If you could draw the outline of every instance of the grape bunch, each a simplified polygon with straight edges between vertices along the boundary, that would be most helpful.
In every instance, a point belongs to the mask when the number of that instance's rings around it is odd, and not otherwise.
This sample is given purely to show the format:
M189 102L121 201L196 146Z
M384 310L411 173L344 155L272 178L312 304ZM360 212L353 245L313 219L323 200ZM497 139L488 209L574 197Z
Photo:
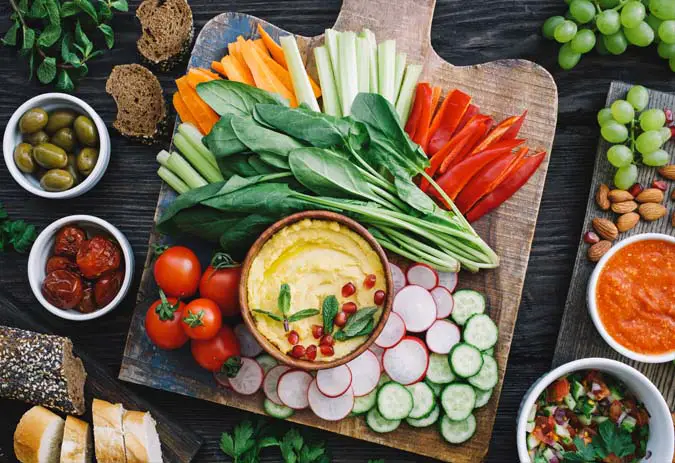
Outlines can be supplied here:
M641 163L647 166L658 167L668 164L670 159L670 154L663 149L663 145L672 137L674 131L672 110L646 109L649 102L649 94L646 88L642 86L634 86L628 92L625 100L616 100L610 107L600 110L597 117L603 139L613 144L607 152L608 162L618 169L615 174L614 181L615 186L620 189L628 189L636 182L638 174L637 164Z
M562 44L558 57L558 64L565 70L571 69L578 64L582 56L595 48L601 55L622 55L631 44L640 47L646 47L654 43L658 44L658 54L664 59L669 60L670 69L675 73L675 0L564 0L570 5L566 16L554 16L547 19L543 25L543 35Z

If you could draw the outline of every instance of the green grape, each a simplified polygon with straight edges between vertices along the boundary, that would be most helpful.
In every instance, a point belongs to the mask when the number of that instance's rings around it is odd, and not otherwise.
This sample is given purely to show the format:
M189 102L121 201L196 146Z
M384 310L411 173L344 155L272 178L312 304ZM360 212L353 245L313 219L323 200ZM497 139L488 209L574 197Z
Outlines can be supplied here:
M621 21L622 25L626 28L632 28L636 27L645 19L646 15L646 8L642 3L638 1L633 0L626 3L623 8L621 12Z
M581 58L581 54L574 52L571 47L570 43L566 43L560 48L558 58L558 62L561 68L565 70L569 70L575 67L579 62Z
M652 109L645 111L641 114L639 119L641 128L646 132L649 131L656 131L661 129L665 125L666 121L666 117L664 111L660 109Z
M653 130L642 133L636 140L635 147L640 153L644 155L651 153L661 148L663 143L662 136L659 130Z
M645 165L653 167L659 167L668 164L670 157L669 153L663 150L658 150L651 153L642 156L642 161Z
M672 0L651 0L650 5L650 10L653 15L660 19L665 20L675 20L675 2Z
M635 114L634 108L631 104L624 100L616 100L611 106L611 110L614 120L622 124L627 124L633 121Z
M591 1L585 0L573 0L570 5L570 11L571 15L577 22L581 24L585 24L593 20L595 16L596 11L595 7Z
M547 19L544 23L542 27L542 32L545 38L550 39L550 40L554 39L554 31L558 25L565 21L565 18L561 16L554 16Z
M577 33L570 43L570 47L572 51L576 53L583 54L590 52L595 46L596 42L596 37L594 32L588 29L583 29L577 32Z
M654 30L655 34L658 30L663 21L657 18L651 14L650 14L646 17L645 22Z
M655 34L651 27L647 23L643 21L637 27L629 29L624 27L624 33L627 39L630 43L639 47L646 47L653 43L655 38Z
M572 40L576 34L578 29L577 25L573 21L565 20L556 27L554 31L554 39L560 43L566 43Z
M613 10L605 10L600 13L596 18L596 25L598 29L602 34L606 35L610 35L615 33L619 31L621 26L620 15L617 11Z
M602 108L598 113L597 117L598 123L601 127L606 123L612 121L614 121L611 110L610 108Z
M658 35L660 39L664 42L668 44L675 44L675 20L670 20L662 22L658 30Z
M614 144L623 143L628 137L628 130L626 126L615 121L609 121L604 124L601 128L601 134L604 139L609 142Z
M662 127L662 128L658 130L662 137L663 143L664 144L672 138L672 132L670 128L668 127Z
M628 42L622 29L616 33L611 35L603 35L602 39L606 48L611 54L616 55L620 55L625 52L628 46Z
M615 174L614 179L614 185L619 189L625 190L629 189L632 185L636 183L638 175L638 170L636 165L633 164L619 168Z
M600 6L603 10L613 8L619 5L620 1L621 0L600 0L599 3Z
M668 59L675 58L675 44L668 44L664 42L660 42L657 49L660 57L664 59Z
M638 85L632 87L629 91L626 98L629 103L634 107L636 111L643 111L647 107L649 100L649 94L647 90L644 86Z
M607 156L608 160L614 167L619 168L629 165L633 162L633 153L630 148L624 145L614 145L607 151Z

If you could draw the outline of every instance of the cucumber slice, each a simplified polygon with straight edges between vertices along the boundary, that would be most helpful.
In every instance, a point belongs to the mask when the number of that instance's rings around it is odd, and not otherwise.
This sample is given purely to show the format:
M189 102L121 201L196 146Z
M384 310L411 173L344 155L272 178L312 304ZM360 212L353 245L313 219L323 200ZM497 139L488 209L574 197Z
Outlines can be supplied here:
M449 355L449 362L453 372L458 376L462 378L467 378L478 374L483 365L483 357L479 350L473 346L465 343L461 343L453 347Z
M394 382L389 382L383 386L378 392L377 397L377 408L382 417L388 420L400 420L408 417L413 408L414 403L412 393L406 387Z
M430 353L429 363L426 375L426 379L437 384L447 384L453 382L456 378L455 374L452 372L447 355L432 353Z
M465 442L473 436L476 430L476 421L474 415L469 415L466 419L458 421L453 421L447 416L443 416L440 422L440 430L441 434L446 441L452 444L459 444Z
M485 314L477 314L470 317L465 325L463 335L464 341L472 345L482 351L491 348L497 343L498 337L498 329L495 323L491 320L489 316Z
M475 408L480 408L484 406L488 403L491 396L493 392L493 389L485 390L486 391L478 389L474 392L476 392L476 399Z
M458 383L454 383L445 387L440 398L441 404L446 415L453 421L460 421L469 417L475 407L476 399L476 394L474 388L467 384Z
M427 427L433 424L439 419L441 407L437 404L434 404L432 411L426 416L422 418L418 419L410 418L406 418L406 422L413 427L420 428Z
M485 313L486 305L485 297L480 293L476 291L465 289L454 292L453 297L454 305L451 317L458 325L463 326L472 315Z
M400 420L387 420L381 415L376 407L374 407L367 413L366 420L367 425L375 432L380 433L386 433L391 432L397 429L400 424Z
M377 386L379 388L385 384L391 381L391 379L387 374L383 372L381 375L380 379Z
M425 378L424 382L431 388L433 392L435 397L439 397L444 387L444 385L435 383Z
M294 414L294 410L291 408L283 405L279 405L265 398L264 403L264 411L269 415L275 418L282 419L288 418Z
M377 398L377 390L374 390L365 396L355 397L354 402L354 406L352 411L352 415L357 415L364 414L375 406Z
M255 359L261 367L265 374L272 368L278 365L278 361L271 356L267 354L259 354Z
M414 419L419 419L430 414L435 405L435 399L433 391L425 382L420 382L415 384L407 386L406 387L411 393L413 397L413 408L407 417Z
M483 364L480 370L476 375L469 378L468 381L470 384L478 389L486 391L494 388L498 382L498 366L494 358L483 354L482 356Z
M491 356L495 357L494 356L494 347L492 347L488 349L484 351L483 350L483 354Z

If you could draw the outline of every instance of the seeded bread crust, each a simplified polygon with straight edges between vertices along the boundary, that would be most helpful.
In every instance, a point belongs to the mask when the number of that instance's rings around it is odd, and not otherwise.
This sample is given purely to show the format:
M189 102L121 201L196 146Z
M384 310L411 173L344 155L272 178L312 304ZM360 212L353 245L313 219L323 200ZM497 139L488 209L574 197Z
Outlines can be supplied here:
M191 46L194 34L192 11L186 0L144 0L136 11L136 15L140 22L142 34L137 43L137 48L142 59L143 63L160 72L168 72L188 56Z

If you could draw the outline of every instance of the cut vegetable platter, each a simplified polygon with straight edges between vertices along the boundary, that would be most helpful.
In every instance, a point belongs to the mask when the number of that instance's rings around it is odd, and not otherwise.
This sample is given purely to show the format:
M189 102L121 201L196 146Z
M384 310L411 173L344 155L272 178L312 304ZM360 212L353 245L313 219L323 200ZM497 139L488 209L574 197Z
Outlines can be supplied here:
M548 164L547 158L530 181L502 206L474 224L475 230L500 257L500 266L494 270L486 270L476 274L460 273L460 288L469 288L484 293L488 302L488 313L499 327L499 337L494 354L499 367L499 381L488 404L476 412L477 429L474 437L458 447L448 444L438 432L438 426L421 429L403 424L393 432L381 434L371 431L362 416L334 422L324 421L307 410L294 413L288 420L449 462L475 462L483 459L488 450L519 305ZM551 151L557 116L557 91L553 79L543 68L524 60L506 60L465 67L455 67L438 56L431 46L430 34L435 0L361 1L345 0L334 28L339 31L358 31L367 28L374 32L378 41L395 39L397 50L407 53L408 61L424 65L421 80L446 89L459 89L471 95L481 111L499 120L528 110L528 116L520 133L534 149ZM163 352L152 345L145 333L143 320L149 304L156 299L157 290L152 271L152 257L149 253L129 333L119 377L124 380L207 400L264 415L262 391L248 397L218 386L212 374L199 368L192 359L188 348ZM245 38L257 38L257 27L260 23L275 40L289 33L255 17L237 13L224 13L209 21L198 36L188 67L208 67L227 53L227 45L241 35ZM318 81L312 50L323 43L323 37L297 37L298 46L311 75ZM176 194L164 184L161 190L156 213L156 221L174 199ZM213 252L212 247L196 242L180 242L197 251L204 263ZM152 234L150 244L173 244L170 238ZM394 259L403 266L407 263Z

